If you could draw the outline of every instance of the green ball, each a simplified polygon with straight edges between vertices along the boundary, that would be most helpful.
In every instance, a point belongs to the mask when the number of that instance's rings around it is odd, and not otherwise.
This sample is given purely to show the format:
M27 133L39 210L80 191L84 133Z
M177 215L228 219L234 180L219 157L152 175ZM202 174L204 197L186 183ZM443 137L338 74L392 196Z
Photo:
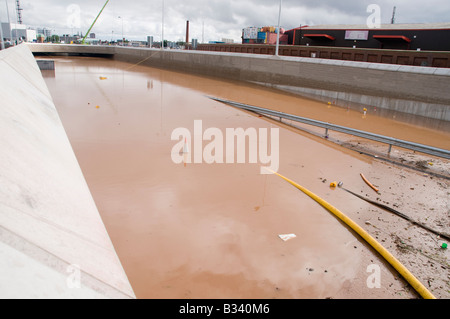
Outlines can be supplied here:
M447 248L447 243L443 243L441 247L445 249Z

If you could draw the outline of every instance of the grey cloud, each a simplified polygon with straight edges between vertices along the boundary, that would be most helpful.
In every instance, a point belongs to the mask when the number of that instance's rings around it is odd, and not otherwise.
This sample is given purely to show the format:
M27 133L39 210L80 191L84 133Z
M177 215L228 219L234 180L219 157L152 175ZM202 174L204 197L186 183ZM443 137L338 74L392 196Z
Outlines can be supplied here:
M112 33L118 35L121 31L123 21L125 37L145 39L147 35L154 35L156 40L161 35L162 2L165 2L165 36L170 40L177 40L184 35L186 20L191 20L192 36L200 37L204 24L205 40L217 40L229 35L239 42L241 30L249 26L277 25L279 1L275 0L158 0L111 0L92 31L109 39ZM282 25L285 30L307 24L332 24L365 23L369 14L366 10L369 4L378 4L381 10L382 23L390 23L393 5L397 6L397 23L449 22L450 18L450 1L446 0L370 0L349 0L345 1L327 0L283 0ZM73 3L81 8L80 19L81 25L77 32L86 32L95 17L105 2L104 0L21 0L24 23L34 26L48 26L60 32L69 32L67 20L70 14L66 9ZM8 0L10 13L15 16L15 0ZM4 1L0 1L0 18L5 21Z

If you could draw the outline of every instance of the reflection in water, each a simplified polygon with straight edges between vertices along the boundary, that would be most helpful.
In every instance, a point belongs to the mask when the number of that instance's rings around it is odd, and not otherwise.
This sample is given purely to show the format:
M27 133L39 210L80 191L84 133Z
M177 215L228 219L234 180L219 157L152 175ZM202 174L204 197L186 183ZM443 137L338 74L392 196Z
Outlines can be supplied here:
M45 78L61 118L106 227L134 290L138 298L324 298L329 296L366 297L383 296L386 290L367 290L365 266L375 258L370 249L362 253L347 244L358 239L319 206L279 179L272 176L259 174L260 166L255 164L175 164L170 157L175 142L170 139L174 129L182 127L194 132L194 120L202 120L205 127L213 127L225 132L227 128L273 128L277 125L205 97L211 95L248 104L276 108L281 111L392 135L404 138L405 134L416 141L431 140L442 145L442 133L399 124L395 122L373 118L369 113L364 120L359 112L342 109L251 85L236 83L137 66L130 70L127 64L115 61L92 58L71 58L70 63L58 57L55 78ZM345 149L330 148L325 142L280 127L280 172L302 183L320 196L330 196L330 189L320 179L326 176L351 176L371 166L370 160ZM335 196L334 203L351 211L358 211L360 203ZM297 237L287 242L281 241L277 235L294 233ZM341 289L351 281L354 290Z
M41 70L41 73L44 78L55 78L56 74L55 76L55 70Z
M325 91L321 90L318 90L317 94L310 93L308 88L306 92L297 88L293 90L288 88L279 88L287 91L285 92L294 92L306 98L311 98L327 104L329 109L333 107L348 110L352 109L361 112L366 108L366 114L377 118L390 119L400 124L404 123L408 123L416 127L428 128L449 133L450 131L450 126L448 121L441 120L402 112L391 109L372 106L369 106L365 103L359 103L337 98L332 98L330 102L330 97L320 96ZM428 108L428 112L442 117L441 110L446 108L446 106L437 104L427 105L412 101L389 98L385 97L382 104L395 106L399 109L415 108L420 109L421 107ZM370 101L372 97L362 95L358 97L362 100ZM339 92L330 92L330 94L339 95Z

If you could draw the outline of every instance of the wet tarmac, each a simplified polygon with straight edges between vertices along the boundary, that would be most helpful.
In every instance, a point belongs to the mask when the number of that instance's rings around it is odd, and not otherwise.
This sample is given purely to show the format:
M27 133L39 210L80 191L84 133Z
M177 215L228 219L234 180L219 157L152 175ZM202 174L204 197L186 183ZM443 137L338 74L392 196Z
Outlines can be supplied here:
M330 143L325 140L284 127L209 99L211 95L248 104L265 107L448 149L450 145L449 134L377 117L363 118L360 112L339 108L249 84L235 83L97 58L59 58L55 59L56 71L45 79L97 206L137 298L400 298L416 296L389 266L366 244L334 217L311 199L275 175L260 175L261 163L199 163L175 164L172 158L177 140L172 140L172 132L178 128L186 128L195 140L194 120L202 120L203 129L216 128L225 133L227 128L279 129L279 172L312 191L356 219L359 211L367 209L369 205L338 195L339 190L330 188L329 183L343 178L356 187L365 187L358 174L372 170L373 159ZM370 265L379 265L383 281L381 287L372 289L368 283ZM280 240L279 234L296 234L295 238L286 241ZM392 174L386 170L378 172L380 177Z

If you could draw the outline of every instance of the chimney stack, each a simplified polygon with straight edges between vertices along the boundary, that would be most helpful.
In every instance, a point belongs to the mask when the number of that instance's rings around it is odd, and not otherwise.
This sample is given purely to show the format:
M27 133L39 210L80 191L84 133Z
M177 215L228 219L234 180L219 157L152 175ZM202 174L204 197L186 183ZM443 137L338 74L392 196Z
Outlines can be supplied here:
M188 49L189 45L189 20L187 20L186 29L186 49Z

